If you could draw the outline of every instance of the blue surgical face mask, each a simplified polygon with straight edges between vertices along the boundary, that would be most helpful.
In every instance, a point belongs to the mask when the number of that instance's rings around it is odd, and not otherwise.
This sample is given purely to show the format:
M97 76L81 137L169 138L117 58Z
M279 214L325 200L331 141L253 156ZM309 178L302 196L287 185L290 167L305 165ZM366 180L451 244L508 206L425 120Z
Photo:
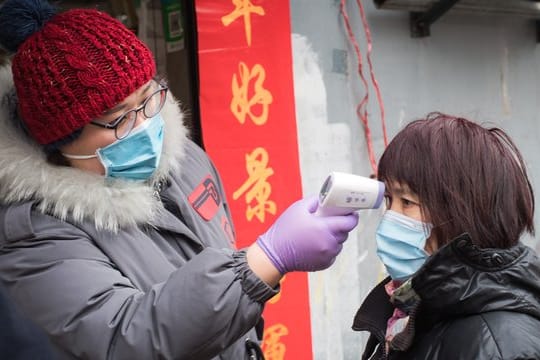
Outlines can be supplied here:
M376 231L377 254L385 266L388 273L393 280L405 280L412 276L424 263L428 256L425 250L426 241L431 232L432 225L410 218L392 210L388 210L384 215Z
M65 157L75 159L85 159L98 158L105 169L105 176L112 178L120 178L132 180L143 181L149 179L158 167L161 155L163 142L163 133L164 123L160 113L155 116L147 120L137 127L124 139L118 140L107 146L96 150L96 155L77 155L63 154Z

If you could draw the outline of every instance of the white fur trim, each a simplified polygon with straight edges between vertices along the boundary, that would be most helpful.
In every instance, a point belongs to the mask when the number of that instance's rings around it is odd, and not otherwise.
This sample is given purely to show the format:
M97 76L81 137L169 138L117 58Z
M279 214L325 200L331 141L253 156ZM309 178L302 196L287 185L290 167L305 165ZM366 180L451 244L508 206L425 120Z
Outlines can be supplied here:
M183 123L183 116L177 103L169 92L162 114L165 123L164 142L160 165L153 178L152 184L139 183L116 179L106 179L102 176L74 168L50 165L46 160L45 155L40 146L25 136L10 117L12 110L6 95L14 88L10 65L0 67L0 201L5 204L31 200L37 200L39 211L48 213L63 220L68 219L76 222L93 221L97 229L106 229L114 232L123 227L152 221L153 216L162 208L162 204L153 194L153 184L167 177L170 172L179 172L181 159L183 158L187 131Z

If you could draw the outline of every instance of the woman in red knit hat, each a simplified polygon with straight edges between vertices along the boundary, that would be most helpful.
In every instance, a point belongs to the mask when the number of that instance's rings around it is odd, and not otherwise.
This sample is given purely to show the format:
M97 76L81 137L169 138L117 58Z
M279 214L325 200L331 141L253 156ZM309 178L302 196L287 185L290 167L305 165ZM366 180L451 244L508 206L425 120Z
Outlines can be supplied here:
M228 207L218 174L207 155L189 139L179 107L163 81L158 80L152 53L136 36L115 19L95 10L72 10L59 13L44 0L6 0L0 9L0 45L12 53L11 67L0 68L0 224L0 278L23 311L44 329L64 358L113 359L244 359L260 357L261 315L265 302L279 291L278 282L286 272L323 270L332 264L358 219L355 214L327 217L314 215L318 201L313 197L300 200L288 207L271 227L247 249L235 250ZM201 216L195 207L200 201L212 209Z

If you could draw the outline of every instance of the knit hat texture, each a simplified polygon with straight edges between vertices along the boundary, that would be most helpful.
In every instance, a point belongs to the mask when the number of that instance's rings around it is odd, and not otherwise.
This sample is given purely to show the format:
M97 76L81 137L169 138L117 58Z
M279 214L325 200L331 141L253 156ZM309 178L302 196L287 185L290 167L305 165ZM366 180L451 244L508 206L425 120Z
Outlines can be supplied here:
M105 13L88 9L75 9L55 14L47 2L40 0L7 0L0 9L0 34L0 42L7 50L16 51L12 61L12 70L22 119L31 136L40 144L49 144L66 137L116 105L153 78L156 68L152 53L136 36L120 22ZM20 36L22 30L28 32Z

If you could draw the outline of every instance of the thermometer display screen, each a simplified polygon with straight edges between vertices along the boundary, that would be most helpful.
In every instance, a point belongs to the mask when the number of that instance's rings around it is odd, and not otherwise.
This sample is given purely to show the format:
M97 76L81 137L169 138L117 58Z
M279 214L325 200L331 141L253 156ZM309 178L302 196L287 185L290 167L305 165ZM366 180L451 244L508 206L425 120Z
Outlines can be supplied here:
M330 189L332 186L332 177L330 176L328 176L323 185L320 191L319 198L321 203L322 203L328 194Z

